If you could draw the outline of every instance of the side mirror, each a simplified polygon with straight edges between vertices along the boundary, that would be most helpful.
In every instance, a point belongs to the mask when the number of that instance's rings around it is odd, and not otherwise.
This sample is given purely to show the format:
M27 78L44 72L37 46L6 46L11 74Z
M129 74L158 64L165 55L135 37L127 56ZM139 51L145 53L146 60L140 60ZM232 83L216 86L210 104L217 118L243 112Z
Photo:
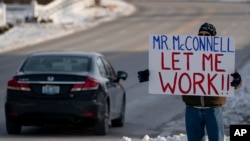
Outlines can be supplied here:
M117 81L118 83L120 79L126 80L128 76L128 74L124 71L118 71L117 74Z

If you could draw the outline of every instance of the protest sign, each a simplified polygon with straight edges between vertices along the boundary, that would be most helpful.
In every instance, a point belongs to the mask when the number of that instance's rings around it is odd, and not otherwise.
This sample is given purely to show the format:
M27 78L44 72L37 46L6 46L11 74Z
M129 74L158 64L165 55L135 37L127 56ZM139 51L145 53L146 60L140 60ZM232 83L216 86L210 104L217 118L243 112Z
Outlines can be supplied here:
M149 67L150 73L149 80L149 93L154 94L186 95L199 96L226 96L226 97L234 95L234 88L229 84L232 80L231 74L235 71L235 45L234 41L231 37L213 36L198 36L176 35L150 35L149 58Z

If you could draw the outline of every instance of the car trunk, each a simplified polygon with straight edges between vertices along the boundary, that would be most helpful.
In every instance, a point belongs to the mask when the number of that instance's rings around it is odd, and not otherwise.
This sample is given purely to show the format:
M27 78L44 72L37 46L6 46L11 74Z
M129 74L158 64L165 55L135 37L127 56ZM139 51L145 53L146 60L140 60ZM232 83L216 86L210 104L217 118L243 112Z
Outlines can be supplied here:
M74 91L74 87L85 84L86 76L77 75L73 74L53 74L48 73L44 74L34 74L20 75L16 77L15 78L20 88L19 94L20 92L22 93L29 97L38 98L46 97L53 98L60 98L58 97L65 98L79 91Z

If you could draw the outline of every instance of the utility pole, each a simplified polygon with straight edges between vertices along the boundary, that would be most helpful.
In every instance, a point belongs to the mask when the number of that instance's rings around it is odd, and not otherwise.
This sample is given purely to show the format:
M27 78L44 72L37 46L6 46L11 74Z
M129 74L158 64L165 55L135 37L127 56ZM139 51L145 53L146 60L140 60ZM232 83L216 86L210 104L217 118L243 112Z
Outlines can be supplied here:
M94 0L95 6L101 6L101 0Z

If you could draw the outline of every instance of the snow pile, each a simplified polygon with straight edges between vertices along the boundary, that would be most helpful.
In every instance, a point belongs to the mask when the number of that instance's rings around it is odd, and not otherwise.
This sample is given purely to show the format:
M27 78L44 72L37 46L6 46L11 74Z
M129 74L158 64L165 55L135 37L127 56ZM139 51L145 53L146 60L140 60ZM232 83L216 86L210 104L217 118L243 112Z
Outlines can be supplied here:
M250 105L250 101L249 103L250 97L250 84L249 86L250 79L250 75L249 73L250 67L249 63L246 63L244 67L240 70L239 71L242 76L242 85L240 89L236 90L236 93L234 97L231 97L227 99L227 102L224 109L224 120L226 127L230 128L229 127L229 125L236 124L249 124L250 122L250 110L249 112Z
M79 2L68 9L60 12L55 12L57 13L50 16L53 18L53 23L42 24L30 23L24 23L25 17L29 15L31 11L27 5L14 5L6 6L11 10L7 10L7 22L11 22L15 25L12 29L5 33L0 36L0 41L5 41L0 43L0 53L6 51L13 49L19 48L38 43L42 42L46 40L57 38L63 36L74 33L74 32L91 28L105 22L113 20L119 17L127 16L135 12L136 8L132 5L122 0L102 0L102 5L105 7L86 7L84 6L87 1L83 1Z
M168 136L167 138L159 136L158 136L155 138L151 138L147 135L145 135L141 141L186 141L187 139L186 135L182 134L178 135L174 135L173 137Z
M187 136L184 134L180 134L178 135L170 136L166 137L158 136L155 138L151 138L147 135L146 135L139 141L187 141ZM123 138L119 140L121 141L134 141L130 138L125 136L123 137L121 137ZM225 141L230 141L230 138L227 136L225 136ZM208 141L207 135L205 141Z

